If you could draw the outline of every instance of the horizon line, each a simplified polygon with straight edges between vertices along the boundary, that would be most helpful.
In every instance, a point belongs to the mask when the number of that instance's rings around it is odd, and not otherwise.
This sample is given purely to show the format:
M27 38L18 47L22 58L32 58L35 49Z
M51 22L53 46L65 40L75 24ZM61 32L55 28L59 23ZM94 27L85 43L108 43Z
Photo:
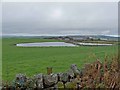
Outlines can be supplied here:
M77 35L81 36L85 36L96 35L94 36L98 35L109 36L116 37L120 37L120 35L114 35L110 34L112 35L105 34L107 35L103 34L63 34L65 35L57 34L3 34L0 36L4 37L2 36L79 36Z

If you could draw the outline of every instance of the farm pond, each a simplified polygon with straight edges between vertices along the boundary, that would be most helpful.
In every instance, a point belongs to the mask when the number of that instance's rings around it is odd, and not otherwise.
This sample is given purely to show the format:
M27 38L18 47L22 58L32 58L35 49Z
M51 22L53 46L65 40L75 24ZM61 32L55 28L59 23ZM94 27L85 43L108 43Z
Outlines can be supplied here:
M25 47L46 47L57 46L55 47L62 46L66 46L73 47L78 46L70 43L60 42L40 42L38 43L24 43L16 44L16 46Z
M50 46L55 47L59 47L63 46L74 47L79 45L86 46L110 46L114 44L105 44L91 43L77 43L77 45L71 43L61 42L38 42L36 43L22 43L16 44L16 46L23 47L52 47Z

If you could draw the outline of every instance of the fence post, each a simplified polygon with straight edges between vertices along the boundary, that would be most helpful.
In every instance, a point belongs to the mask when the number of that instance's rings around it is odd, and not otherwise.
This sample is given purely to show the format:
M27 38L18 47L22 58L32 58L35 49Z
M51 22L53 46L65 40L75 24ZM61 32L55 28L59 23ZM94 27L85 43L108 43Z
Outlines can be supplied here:
M52 72L52 67L47 67L47 73L49 76Z

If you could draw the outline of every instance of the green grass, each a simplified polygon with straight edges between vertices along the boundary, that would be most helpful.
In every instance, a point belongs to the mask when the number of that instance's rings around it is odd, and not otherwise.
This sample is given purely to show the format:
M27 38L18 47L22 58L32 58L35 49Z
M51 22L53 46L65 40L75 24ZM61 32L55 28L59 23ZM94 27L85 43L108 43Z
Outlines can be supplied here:
M32 39L8 38L4 38L2 44L3 45L2 50L2 72L3 80L13 80L16 74L19 73L23 73L29 75L27 76L32 76L35 74L42 73L46 73L46 67L53 67L53 72L57 73L58 72L64 72L69 69L70 65L74 63L75 65L76 63L79 68L83 67L84 63L89 63L95 61L98 57L101 61L105 61L104 60L105 55L108 55L110 59L115 54L116 54L118 49L117 46L95 46L91 47L87 46L71 47L16 47L15 44L23 42L39 42L56 41L58 40L40 39Z

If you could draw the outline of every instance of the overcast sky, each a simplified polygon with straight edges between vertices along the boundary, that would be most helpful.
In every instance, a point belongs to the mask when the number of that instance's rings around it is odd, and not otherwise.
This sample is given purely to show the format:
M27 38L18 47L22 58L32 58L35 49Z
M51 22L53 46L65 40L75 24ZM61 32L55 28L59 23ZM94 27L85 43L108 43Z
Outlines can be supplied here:
M74 2L76 3L70 2L61 2L56 3L52 2L51 3L47 2L47 3L38 2L24 3L26 2L12 3L9 2L5 3L4 1L2 9L2 26L3 24L2 30L3 36L4 34L21 35L75 35L92 34L117 35L118 33L118 3L112 2L102 2L104 3L96 2L84 2L86 3L80 2Z

